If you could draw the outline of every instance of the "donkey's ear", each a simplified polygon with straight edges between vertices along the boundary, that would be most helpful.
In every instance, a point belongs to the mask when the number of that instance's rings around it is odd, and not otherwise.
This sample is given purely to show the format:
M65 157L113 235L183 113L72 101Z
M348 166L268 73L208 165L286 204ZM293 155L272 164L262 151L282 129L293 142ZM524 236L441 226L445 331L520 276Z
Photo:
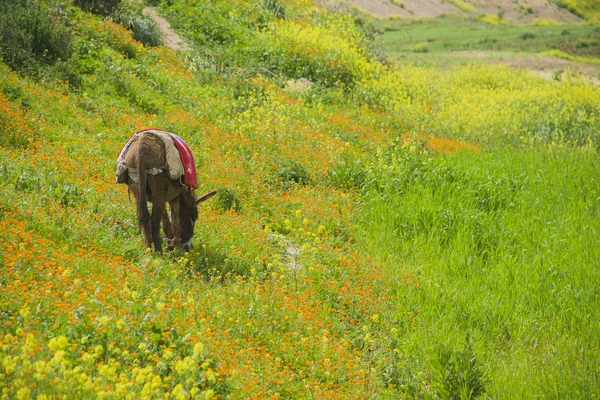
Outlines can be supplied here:
M217 192L217 190L212 190L212 191L200 196L194 196L195 203L198 204L207 200L214 196Z

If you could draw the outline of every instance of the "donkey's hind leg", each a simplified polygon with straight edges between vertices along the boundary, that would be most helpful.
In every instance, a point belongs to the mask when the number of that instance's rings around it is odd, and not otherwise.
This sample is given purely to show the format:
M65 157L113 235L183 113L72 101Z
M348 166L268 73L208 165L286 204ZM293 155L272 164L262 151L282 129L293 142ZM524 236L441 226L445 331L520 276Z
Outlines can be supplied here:
M154 245L156 251L160 253L162 250L161 225L161 221L163 216L166 212L166 204L162 201L155 200L153 203L151 221L152 238Z
M144 207L137 207L136 212L139 225L139 229L143 232L145 245L148 249L152 247L152 223L150 218L146 218L146 213L142 212ZM138 201L140 194L139 186L135 184L130 183L129 187L129 191L134 194L134 198Z
M177 197L169 202L170 210L170 219L172 224L172 228L174 243L177 248L181 247L181 239L180 206L179 197Z

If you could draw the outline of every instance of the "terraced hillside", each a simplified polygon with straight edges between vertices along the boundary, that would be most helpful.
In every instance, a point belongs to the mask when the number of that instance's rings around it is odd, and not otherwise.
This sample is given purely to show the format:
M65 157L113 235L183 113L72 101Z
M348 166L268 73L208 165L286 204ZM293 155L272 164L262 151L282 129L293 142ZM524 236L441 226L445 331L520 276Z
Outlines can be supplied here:
M564 23L572 23L581 22L585 19L596 21L600 18L600 5L593 0L503 0L497 1L481 0L347 0L320 0L321 4L333 11L343 10L347 12L353 7L368 13L377 18L387 18L391 17L407 19L422 18L431 18L443 15L461 15L465 16L486 15L500 15L507 21L513 23L529 23L536 19L549 19Z

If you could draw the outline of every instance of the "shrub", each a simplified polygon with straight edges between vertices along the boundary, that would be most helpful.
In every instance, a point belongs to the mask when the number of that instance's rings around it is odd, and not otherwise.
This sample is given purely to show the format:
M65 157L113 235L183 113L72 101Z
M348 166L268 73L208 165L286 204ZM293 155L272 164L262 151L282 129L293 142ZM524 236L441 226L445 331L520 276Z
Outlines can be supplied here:
M439 346L437 359L433 362L435 385L439 394L439 398L452 400L475 399L486 392L486 383L482 371L473 348L473 340L468 338L465 347L461 350L450 350Z
M295 160L286 160L278 171L278 176L281 181L291 183L296 183L302 185L308 184L310 181L310 175L305 165Z
M234 4L227 2L197 2L193 7L184 2L177 2L166 10L169 18L173 26L184 31L189 38L198 46L206 46L214 49L216 46L221 45L245 41L245 33L244 26L247 22L244 15L231 18L229 17L235 13L235 8Z
M520 35L520 38L523 40L528 40L533 39L537 36L534 34L529 32L525 32Z
M261 85L245 76L232 75L231 79L227 80L231 89L234 107L234 111L237 113L243 112L254 107L260 106L267 101L267 94L264 86Z
M456 7L462 11L468 13L475 11L475 8L471 5L464 2L460 0L449 0L448 2Z
M113 21L127 28L133 32L133 37L145 45L154 47L163 45L159 28L152 18L143 15L140 7L135 7L129 4L132 3L122 3L112 14L110 18Z
M475 18L476 20L487 23L491 25L496 25L505 24L506 22L497 15L483 14L481 14Z
M226 187L222 188L218 189L217 196L217 202L218 206L221 210L226 211L233 210L237 212L241 212L242 208L238 192L234 188Z
M278 0L263 0L261 4L262 7L266 10L270 12L278 19L285 19L286 17L286 13L284 5Z
M551 18L535 18L533 22L531 23L535 26L557 26L561 25L561 22L559 22Z
M36 75L42 66L54 64L59 61L69 59L72 53L72 39L70 30L62 23L56 23L51 15L37 3L33 3L23 0L10 1L6 0L0 0L0 55L5 63L14 69L23 72L27 72Z
M329 172L329 177L334 187L347 190L349 189L362 188L365 184L368 178L368 173L365 166L361 162L360 158L354 159L349 156L344 156L340 162L332 166Z
M111 14L119 5L121 2L121 0L74 0L74 4L82 9L82 10L91 12L95 14L107 16Z
M427 53L429 50L429 46L428 42L421 42L411 46L411 51L415 52L416 53Z
M581 49L597 47L600 45L599 41L597 39L585 38L578 38L575 45L577 49Z

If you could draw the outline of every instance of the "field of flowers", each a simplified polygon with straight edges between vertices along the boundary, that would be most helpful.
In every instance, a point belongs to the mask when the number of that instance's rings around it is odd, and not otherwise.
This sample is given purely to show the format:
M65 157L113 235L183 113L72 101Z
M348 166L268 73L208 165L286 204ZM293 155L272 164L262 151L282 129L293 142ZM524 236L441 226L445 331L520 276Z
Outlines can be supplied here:
M153 1L195 49L184 53L142 45L122 26L63 1L42 1L40 7L66 23L72 33L72 55L39 74L19 72L0 61L0 396L7 399L96 398L221 398L356 398L594 398L600 395L599 246L600 218L600 90L574 78L551 83L507 67L474 65L444 71L430 67L396 65L373 49L367 24L353 17L331 15L305 0ZM145 250L126 187L114 184L116 155L132 133L147 126L169 130L186 139L196 158L201 193L216 188L220 194L201 206L193 250L160 254ZM291 90L287 80L307 78L315 84L306 92Z

